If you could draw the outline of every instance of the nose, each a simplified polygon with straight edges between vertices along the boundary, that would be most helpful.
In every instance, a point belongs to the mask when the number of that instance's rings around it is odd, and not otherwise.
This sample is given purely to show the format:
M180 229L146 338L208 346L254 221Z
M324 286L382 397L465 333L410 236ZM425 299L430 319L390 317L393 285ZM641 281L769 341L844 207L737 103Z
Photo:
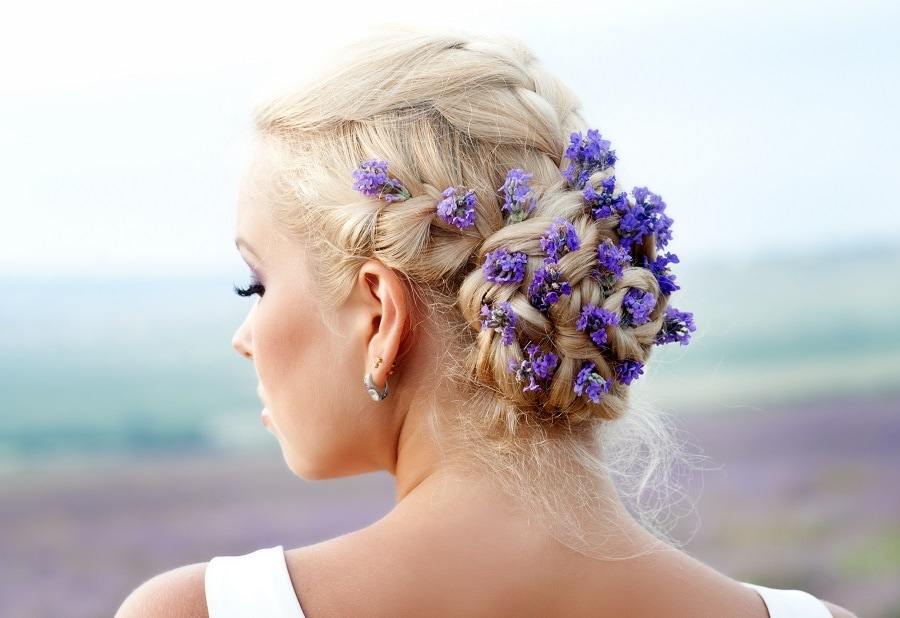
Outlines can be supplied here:
M250 324L251 317L253 310L252 308L242 323L235 332L232 339L232 346L238 353L248 359L253 360L252 351L252 342Z

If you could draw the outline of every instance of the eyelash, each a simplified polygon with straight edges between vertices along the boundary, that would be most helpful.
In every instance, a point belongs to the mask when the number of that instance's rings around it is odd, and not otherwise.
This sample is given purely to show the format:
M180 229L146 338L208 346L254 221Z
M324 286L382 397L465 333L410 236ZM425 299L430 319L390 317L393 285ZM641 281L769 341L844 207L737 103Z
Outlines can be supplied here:
M245 297L249 297L255 295L263 296L265 291L264 285L257 281L251 281L249 285L245 287L234 286L234 291L238 296Z

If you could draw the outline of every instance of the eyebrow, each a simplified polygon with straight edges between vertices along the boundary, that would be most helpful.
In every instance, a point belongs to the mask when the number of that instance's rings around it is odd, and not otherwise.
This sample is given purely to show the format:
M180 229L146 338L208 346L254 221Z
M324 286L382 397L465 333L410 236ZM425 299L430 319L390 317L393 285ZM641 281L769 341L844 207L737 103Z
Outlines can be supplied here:
M258 257L256 253L253 248L248 241L241 237L237 237L235 240L235 245L239 250L243 248L248 251L253 255Z

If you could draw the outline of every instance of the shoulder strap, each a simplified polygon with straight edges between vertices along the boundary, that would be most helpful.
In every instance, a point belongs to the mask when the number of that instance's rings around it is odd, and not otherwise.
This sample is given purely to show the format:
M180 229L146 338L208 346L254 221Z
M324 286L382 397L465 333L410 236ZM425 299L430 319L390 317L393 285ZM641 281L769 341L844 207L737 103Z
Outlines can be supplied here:
M210 618L238 618L256 616L263 616L275 618L300 618L304 616L289 576L282 546L260 550L244 556L234 557L217 557L210 561L206 571L205 580L206 597Z
M796 590L778 590L745 583L744 585L755 590L762 598L768 610L770 618L832 618L830 611L815 597L805 592Z

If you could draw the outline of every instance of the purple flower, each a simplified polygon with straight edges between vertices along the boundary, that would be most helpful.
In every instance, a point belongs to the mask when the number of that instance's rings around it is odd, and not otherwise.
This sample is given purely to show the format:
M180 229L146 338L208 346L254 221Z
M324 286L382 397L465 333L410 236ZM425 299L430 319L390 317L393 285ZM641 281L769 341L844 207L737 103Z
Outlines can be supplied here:
M529 383L523 387L523 391L534 391L541 390L536 380L546 381L552 378L558 363L558 357L551 352L541 355L539 346L530 342L526 347L528 358L518 363L509 358L508 367L509 372L515 373L516 381Z
M523 280L525 272L525 267L527 263L527 256L523 253L510 253L504 248L500 248L486 254L485 261L483 267L483 271L486 281L503 284L508 283L519 283Z
M559 300L560 295L571 295L571 288L568 282L561 279L562 273L558 270L555 262L546 260L543 266L537 269L528 291L530 303L540 311L545 312Z
M687 345L690 340L690 333L696 330L693 318L693 314L689 312L682 312L669 305L666 309L662 328L658 334L654 342L658 345L668 344L676 341L682 345Z
M611 386L611 381L603 378L599 373L595 371L596 367L594 363L586 362L580 371L573 385L574 392L579 396L586 395L594 403L600 403L604 395L608 393Z
M398 180L387 177L387 162L373 159L360 164L360 167L352 172L353 188L370 198L383 199L388 203L405 200L411 197L410 193Z
M677 255L672 253L659 255L655 260L649 260L645 255L643 258L643 266L651 271L657 280L661 291L665 296L669 296L673 292L681 289L675 282L676 276L668 271L668 266L670 263L679 264L679 259Z
M493 329L494 331L502 334L502 345L507 346L513 342L515 335L515 325L517 320L517 316L508 302L500 302L491 307L484 303L481 310L481 330L488 330Z
M529 183L532 176L519 169L513 169L508 172L506 180L498 190L505 198L501 210L509 213L511 221L519 222L525 219L529 213L535 209L536 205L534 195Z
M651 292L645 292L636 288L630 288L626 294L623 301L623 316L625 324L640 325L646 324L650 319L650 315L656 305L656 300Z
M601 193L597 193L594 187L590 182L586 184L583 192L584 198L591 212L595 219L602 219L610 217L614 214L622 215L627 212L629 207L626 192L615 193L615 177L612 176L605 179L601 182Z
M616 325L617 321L616 317L614 313L603 308L588 304L582 307L580 316L576 323L576 328L580 331L585 331L596 345L600 348L607 343L607 336L606 327Z
M643 365L641 362L634 360L627 359L616 364L616 381L623 385L630 385L633 380L638 379L639 376L643 374Z
M587 135L583 138L580 132L571 133L570 144L567 149L565 155L571 162L569 166L563 173L571 188L583 188L593 173L607 169L613 166L616 161L615 151L610 149L610 142L603 139L598 130L587 130Z
M457 195L458 191L455 187L450 187L442 193L444 199L439 202L437 206L437 213L446 223L457 226L461 231L472 226L476 219L476 214L475 210L476 198L475 192L471 190L462 195Z
M657 246L661 249L665 247L672 238L671 227L673 220L664 213L666 205L660 196L651 192L645 187L633 188L635 203L624 213L619 223L619 233L622 245L629 247L642 241L643 237L655 234Z
M626 248L616 245L611 240L606 240L598 246L598 258L599 268L597 277L606 288L611 288L615 285L616 281L622 277L624 268L631 263L631 258Z
M561 217L557 217L544 236L541 237L540 242L541 247L552 261L556 261L561 257L571 251L577 250L580 246L580 240L572 223Z

